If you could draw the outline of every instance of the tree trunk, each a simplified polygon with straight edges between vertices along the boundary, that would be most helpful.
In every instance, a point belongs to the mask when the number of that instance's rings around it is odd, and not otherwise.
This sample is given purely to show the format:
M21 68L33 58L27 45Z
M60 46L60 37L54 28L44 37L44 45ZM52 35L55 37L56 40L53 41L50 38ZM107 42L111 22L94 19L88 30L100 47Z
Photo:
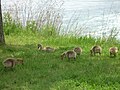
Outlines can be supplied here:
M0 44L5 44L4 34L3 29L3 28L2 15L1 2L1 0L0 1Z

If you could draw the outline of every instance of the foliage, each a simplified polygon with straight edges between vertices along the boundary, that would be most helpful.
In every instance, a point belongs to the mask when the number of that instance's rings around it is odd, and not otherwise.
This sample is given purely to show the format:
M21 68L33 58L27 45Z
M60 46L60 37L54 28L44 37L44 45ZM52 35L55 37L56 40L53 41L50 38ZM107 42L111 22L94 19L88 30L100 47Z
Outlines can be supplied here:
M16 34L21 31L19 30L22 30L22 26L20 22L18 20L16 23L15 19L14 21L11 15L9 14L11 13L4 13L4 15L3 19L4 17L3 21L4 33L7 35L9 35L13 33Z

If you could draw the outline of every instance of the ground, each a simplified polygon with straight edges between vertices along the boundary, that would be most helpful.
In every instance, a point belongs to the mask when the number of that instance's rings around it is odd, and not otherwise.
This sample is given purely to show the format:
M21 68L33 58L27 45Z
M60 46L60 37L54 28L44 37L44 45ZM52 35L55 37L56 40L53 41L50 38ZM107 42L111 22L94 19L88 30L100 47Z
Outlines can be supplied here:
M109 45L102 45L103 51L101 56L98 55L94 56L90 56L90 54L89 50L92 44L86 44L86 47L84 43L80 45L83 49L83 51L82 55L78 55L76 61L72 60L70 62L67 58L63 60L60 59L60 54L65 51L73 49L76 44L60 45L59 46L56 44L52 45L58 49L54 53L50 53L43 51L39 51L37 48L37 44L32 44L18 45L20 44L13 45L13 44L12 40L10 45L10 37L7 41L6 39L7 44L5 45L0 46L0 56L1 54L0 60L1 64L0 65L0 89L3 90L85 90L119 90L120 88L120 57L119 52L117 57L110 58L109 55L108 48L109 50ZM19 57L24 59L24 65L17 65L15 68L11 69L5 69L2 64L2 61L8 57ZM79 42L77 45L78 46Z

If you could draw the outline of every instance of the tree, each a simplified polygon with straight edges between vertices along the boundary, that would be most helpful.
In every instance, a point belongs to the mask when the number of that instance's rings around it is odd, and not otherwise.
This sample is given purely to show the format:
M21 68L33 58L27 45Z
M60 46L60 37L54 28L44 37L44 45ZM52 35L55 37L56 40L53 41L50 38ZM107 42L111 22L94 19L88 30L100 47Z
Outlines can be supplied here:
M1 1L1 0L0 1L0 44L4 44L5 42L4 36L3 27L2 14Z

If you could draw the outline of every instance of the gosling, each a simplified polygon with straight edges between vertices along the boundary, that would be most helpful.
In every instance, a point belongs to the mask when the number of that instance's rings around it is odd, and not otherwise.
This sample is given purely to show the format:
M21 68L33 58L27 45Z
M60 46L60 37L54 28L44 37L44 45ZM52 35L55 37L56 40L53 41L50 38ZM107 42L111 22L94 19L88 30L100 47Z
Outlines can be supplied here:
M3 61L3 66L6 68L14 68L16 64L23 64L23 60L19 58L15 59L17 58L8 58Z
M90 51L91 56L92 56L94 55L94 57L97 52L100 56L101 55L102 49L99 45L96 45L92 47Z
M109 49L110 57L114 56L115 58L118 52L118 47L110 47Z
M82 51L82 48L80 47L75 47L73 50L75 51L77 55L81 55Z
M64 57L67 57L68 59L69 60L73 58L75 61L76 59L76 52L74 50L71 50L67 51L61 54L61 59L63 60Z

